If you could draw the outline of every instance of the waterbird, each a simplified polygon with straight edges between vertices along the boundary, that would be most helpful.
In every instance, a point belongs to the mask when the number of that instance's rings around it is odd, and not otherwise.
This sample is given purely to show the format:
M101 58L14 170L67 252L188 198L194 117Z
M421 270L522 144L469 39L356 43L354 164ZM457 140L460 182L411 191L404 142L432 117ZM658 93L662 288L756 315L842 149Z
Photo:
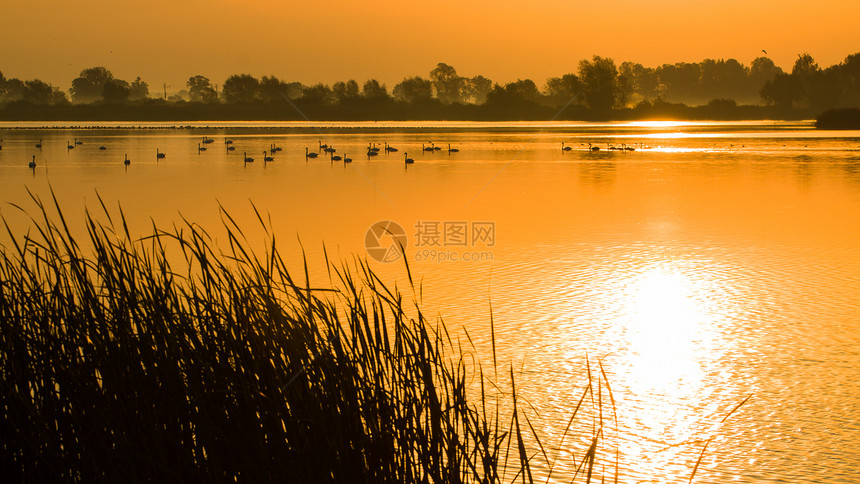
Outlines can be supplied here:
M393 147L386 142L385 147L385 151L388 152L397 152L398 150L397 148Z
M107 148L106 146L102 145L101 147L100 145L98 149L101 150L106 150Z
M342 157L338 155L334 155L333 153L334 152L330 153L331 161L341 161Z
M264 162L273 161L274 161L274 158L271 156L267 156L268 154L265 150L264 153Z
M77 141L76 137L75 139L74 137L74 144L77 145L81 145L84 143L81 141Z
M590 151L599 151L600 149L600 147L598 146L592 146L592 143L588 143Z
M410 158L408 158L408 153L404 152L404 156L405 164L410 164L414 163L414 159Z
M128 159L127 154L125 154L124 161L123 160L124 165L129 165L131 161L131 160Z
M75 148L76 147L67 140L67 150L70 150Z
M226 139L225 137L225 145L228 145L233 144L233 141L229 139Z
M42 140L40 139L38 143L34 146L40 150L42 149Z
M572 149L573 148L569 146L565 146L565 143L563 142L561 143L562 149L561 147L562 151L571 151Z
M227 147L227 151L231 151L235 150L235 146L229 145Z
M156 158L159 159L164 159L166 155L165 154L165 153L160 152L158 148L157 147Z
M371 149L369 149L367 153L367 156L370 157L378 156L379 152L378 151L374 151Z
M198 143L198 148L197 146L198 154L202 151L206 151L207 148L200 145L202 144Z
M318 154L319 153L313 152L309 152L309 150L306 146L306 158L317 158Z
M336 152L336 150L335 148L330 146L331 147L324 148L323 151L327 153L332 153Z
M245 163L253 162L255 160L251 157L248 157L246 153L247 152L243 152L243 158Z
M435 151L434 150L432 146L433 145L425 147L425 146L422 142L422 151L429 152Z
M36 167L35 156L34 154L31 161L30 161L28 165L30 169L31 168L35 168Z
M214 141L214 139L211 139L206 136L203 136L203 138L202 142L205 144L213 143Z
M345 154L344 153L343 161L344 163L348 163L352 162L352 158L350 158Z
M318 141L320 151L326 148L328 148L328 144L322 144L321 140Z
M450 153L455 152L459 152L459 149L455 148L451 148L450 143L448 145L448 152Z

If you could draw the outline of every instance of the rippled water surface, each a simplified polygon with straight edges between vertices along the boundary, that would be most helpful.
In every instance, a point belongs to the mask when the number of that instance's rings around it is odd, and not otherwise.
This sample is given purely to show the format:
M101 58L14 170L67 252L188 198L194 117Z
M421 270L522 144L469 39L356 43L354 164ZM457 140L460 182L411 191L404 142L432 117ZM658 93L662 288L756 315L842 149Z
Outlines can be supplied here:
M26 217L10 203L32 210L27 190L47 200L53 189L75 231L83 229L82 210L99 211L97 192L110 209L122 206L133 233L149 233L151 221L163 226L186 218L218 233L220 204L247 228L252 243L264 240L251 204L268 217L284 253L299 268L303 246L314 276L325 282L323 243L331 258L365 257L366 232L375 221L390 220L405 228L409 265L422 281L422 308L441 317L456 336L468 333L482 362L491 359L490 304L500 365L520 373L518 390L531 405L529 416L551 459L559 458L551 478L567 482L586 448L581 435L560 440L585 383L586 363L602 360L611 387L619 424L607 425L607 447L597 455L611 481L617 452L620 482L687 482L706 439L713 437L696 475L695 482L860 482L860 201L860 132L819 132L806 123L705 123L561 124L509 123L198 124L182 129L127 123L120 127L0 127L0 211L19 235L27 229ZM406 286L403 260L386 263L370 261L385 279ZM317 153L322 142L353 158L353 163L305 158L305 147ZM383 148L386 141L400 151L367 158L368 142ZM284 148L267 164L262 156L273 144ZM751 393L751 399L721 425L720 420ZM216 140L204 152L196 150L204 135ZM234 151L226 150L225 137L233 140ZM416 163L404 164L404 150ZM444 149L423 152L432 143ZM26 167L35 154L36 169Z

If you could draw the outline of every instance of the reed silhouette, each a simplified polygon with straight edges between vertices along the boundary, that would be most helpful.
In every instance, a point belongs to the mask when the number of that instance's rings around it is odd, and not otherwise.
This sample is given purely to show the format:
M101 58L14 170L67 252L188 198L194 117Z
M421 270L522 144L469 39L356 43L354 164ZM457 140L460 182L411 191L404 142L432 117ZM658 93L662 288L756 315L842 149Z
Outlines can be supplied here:
M289 273L274 244L264 257L256 255L245 243L243 232L225 212L230 249L222 255L204 230L192 223L168 233L155 228L152 236L132 241L124 222L102 224L87 216L88 257L62 223L55 224L42 207L36 237L26 237L0 254L0 300L2 347L0 351L0 422L4 437L0 450L0 473L9 481L228 480L323 482L500 482L505 476L530 475L534 459L514 450L539 442L517 396L491 390L515 375L497 367L490 376L458 350L441 323L433 324L412 309L398 289L385 286L363 261L331 267L337 286L327 289L312 285L306 273L299 280ZM600 409L584 412L589 393L607 389L604 379L583 379L583 392L572 418L593 418ZM187 267L173 267L167 253L181 253ZM605 463L588 461L581 474ZM514 415L513 430L505 416ZM552 468L556 458L541 464Z

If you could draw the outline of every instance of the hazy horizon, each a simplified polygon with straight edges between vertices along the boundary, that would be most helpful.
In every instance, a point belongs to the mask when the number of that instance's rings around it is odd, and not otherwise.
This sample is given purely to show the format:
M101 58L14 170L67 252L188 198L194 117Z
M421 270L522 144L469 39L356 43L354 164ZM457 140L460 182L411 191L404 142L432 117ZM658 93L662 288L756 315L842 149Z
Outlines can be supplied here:
M273 75L285 80L306 83L375 79L392 87L406 76L426 75L439 62L449 63L463 76L482 75L501 83L529 77L541 86L547 78L575 71L579 60L599 55L653 67L669 63L733 58L746 65L766 50L770 59L788 71L799 53L808 52L821 66L829 66L860 50L860 38L852 21L860 16L860 4L843 0L823 0L814 11L795 0L782 2L778 13L767 5L731 0L707 6L671 0L659 0L645 4L628 0L611 0L598 4L574 5L554 0L541 0L526 7L518 3L486 1L395 4L374 0L358 5L338 0L324 0L310 4L288 5L260 0L170 3L159 0L130 7L97 0L85 0L72 4L38 0L31 2L14 1L6 7L4 28L0 33L0 70L6 77L37 78L66 90L84 68L104 65L117 77L129 81L139 76L150 85L152 96L161 92L165 82L170 93L183 89L188 78L199 73L220 84L231 74Z

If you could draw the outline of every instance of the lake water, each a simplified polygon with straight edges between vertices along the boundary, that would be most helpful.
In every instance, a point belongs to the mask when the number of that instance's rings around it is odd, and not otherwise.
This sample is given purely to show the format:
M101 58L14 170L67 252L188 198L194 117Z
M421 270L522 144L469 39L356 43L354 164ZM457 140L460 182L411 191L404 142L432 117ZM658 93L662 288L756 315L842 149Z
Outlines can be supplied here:
M251 204L269 219L283 254L298 269L304 248L314 278L326 283L322 245L333 259L367 258L384 279L406 287L404 261L378 262L373 257L395 257L389 237L381 237L379 254L366 252L367 230L378 221L391 221L403 228L410 267L423 283L422 306L428 314L442 317L453 335L470 335L481 361L491 362L490 303L500 366L517 368L519 393L533 406L525 409L556 465L552 479L567 482L587 446L581 437L559 441L585 382L586 361L603 361L615 399L619 431L606 426L608 448L600 450L597 470L611 480L617 447L621 482L687 482L705 439L712 438L694 482L860 482L860 155L860 131L818 132L808 123L750 123L347 123L193 123L181 130L158 124L120 123L120 127L0 125L0 211L19 235L25 233L26 219L10 202L32 210L27 190L47 200L53 189L75 231L83 229L82 210L100 211L96 192L112 210L121 205L134 234L148 234L151 221L166 227L184 217L219 235L221 205L244 226L253 245L265 240ZM317 153L322 142L353 158L352 164L305 158L305 147ZM369 142L383 148L386 141L400 150L370 159L366 154ZM261 159L273 144L283 148L271 163ZM721 425L720 420L749 394L750 400ZM204 135L216 140L197 152ZM236 151L227 151L224 138L232 139ZM424 152L431 142L444 149ZM404 164L404 150L416 163ZM243 152L257 161L243 164ZM34 154L37 168L26 167ZM156 160L156 148L167 158Z

